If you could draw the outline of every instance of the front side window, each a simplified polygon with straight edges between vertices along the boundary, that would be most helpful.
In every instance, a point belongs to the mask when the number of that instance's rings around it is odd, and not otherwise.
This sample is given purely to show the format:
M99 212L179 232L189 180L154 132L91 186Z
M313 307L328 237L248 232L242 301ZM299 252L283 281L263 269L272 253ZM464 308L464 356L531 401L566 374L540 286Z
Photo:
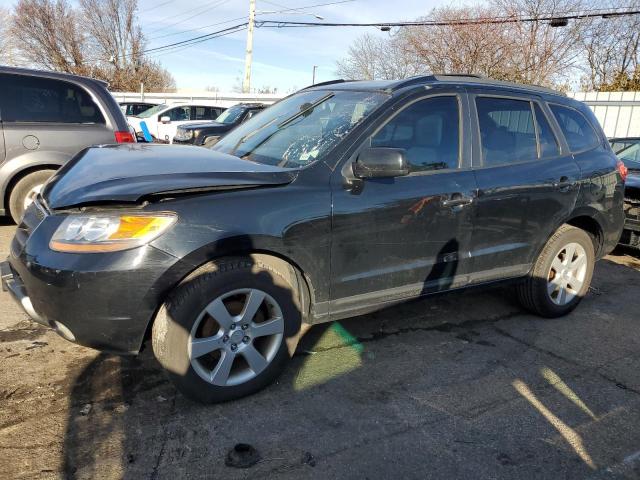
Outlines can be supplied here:
M0 77L0 106L3 122L32 122L78 124L104 124L105 120L100 110L88 93L80 87L64 81L45 78L22 76L5 75Z
M503 98L487 97L478 97L476 101L482 149L483 165L488 166L502 165L538 159L536 135L532 109L529 101Z
M372 112L390 96L379 92L309 90L295 94L277 103L245 122L225 136L212 149L254 162L291 168L303 167L321 159Z
M160 119L163 117L168 116L170 119L170 121L185 121L190 119L190 107L176 107L160 115Z
M553 104L550 107L566 139L568 146L572 152L580 152L597 146L600 142L598 136L592 126L582 113L575 109Z
M387 147L404 149L412 172L457 168L459 163L460 137L460 118L458 99L454 96L444 96L425 99L415 102L400 112L386 124L371 138L371 147Z

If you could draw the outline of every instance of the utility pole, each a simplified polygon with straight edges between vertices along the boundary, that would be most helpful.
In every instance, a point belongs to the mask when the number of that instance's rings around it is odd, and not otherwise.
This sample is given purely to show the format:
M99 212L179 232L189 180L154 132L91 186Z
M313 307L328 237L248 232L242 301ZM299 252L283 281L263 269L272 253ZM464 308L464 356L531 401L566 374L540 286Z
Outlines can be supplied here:
M252 56L253 44L253 37L255 21L256 0L249 0L249 16L247 32L247 37L245 61L245 68L242 89L243 93L250 93L251 79Z
M316 71L318 67L319 66L315 65L313 66L312 79L312 85L315 85L316 75Z

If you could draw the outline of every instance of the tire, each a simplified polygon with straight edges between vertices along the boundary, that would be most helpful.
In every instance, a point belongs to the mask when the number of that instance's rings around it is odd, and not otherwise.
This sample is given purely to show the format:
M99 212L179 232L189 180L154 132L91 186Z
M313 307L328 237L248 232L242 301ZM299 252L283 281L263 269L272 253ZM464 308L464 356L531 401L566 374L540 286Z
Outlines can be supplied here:
M254 393L273 382L283 370L289 358L286 339L297 334L301 324L300 301L295 272L292 267L279 260L270 261L269 256L223 258L199 268L177 287L159 311L152 328L152 343L154 354L178 390L191 399L204 403L217 403L239 398ZM251 308L247 306L252 295L259 299L263 293L265 297L252 315L241 316ZM274 332L267 336L265 327ZM261 360L255 354L255 350L260 354ZM275 321L281 316L282 322ZM254 362L250 367L250 358Z
M48 179L55 173L55 170L48 169L36 171L25 176L17 182L11 191L9 198L9 212L15 223L19 223L26 209L29 198L34 192L37 193Z
M537 259L530 274L517 288L518 298L523 307L535 314L548 318L556 318L570 313L580 302L587 292L592 278L595 260L594 245L592 238L587 232L578 228L565 224L558 229L547 242Z

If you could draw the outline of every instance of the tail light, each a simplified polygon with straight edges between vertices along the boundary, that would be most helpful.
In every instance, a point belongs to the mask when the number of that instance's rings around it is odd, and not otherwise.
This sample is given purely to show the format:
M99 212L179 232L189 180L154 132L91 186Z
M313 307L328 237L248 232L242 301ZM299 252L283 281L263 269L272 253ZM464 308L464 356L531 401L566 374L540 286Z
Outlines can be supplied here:
M625 182L628 174L628 169L621 160L617 159L617 170L621 177L623 182Z
M131 132L129 131L116 131L115 134L115 139L117 143L135 143L135 138Z

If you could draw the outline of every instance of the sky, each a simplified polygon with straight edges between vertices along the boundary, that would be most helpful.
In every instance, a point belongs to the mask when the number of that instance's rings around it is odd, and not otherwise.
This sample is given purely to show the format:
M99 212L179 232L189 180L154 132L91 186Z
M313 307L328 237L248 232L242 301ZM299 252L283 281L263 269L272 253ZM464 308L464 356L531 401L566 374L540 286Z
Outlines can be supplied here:
M316 82L335 79L336 61L344 57L351 42L361 34L389 35L372 27L354 28L339 28L324 27L288 29L255 28L251 88L277 87L280 92L286 92L309 85L312 79L313 66L317 65ZM139 22L148 41L148 48L154 48L208 33L243 22L248 15L249 0L139 0ZM243 31L213 39L176 52L149 54L158 61L174 76L179 89L203 90L207 87L216 87L223 91L230 91L242 81L247 32ZM446 0L356 0L336 5L312 7L302 11L313 14L258 14L256 20L320 21L312 15L322 16L325 22L386 22L412 20L427 13L434 7L453 3ZM256 0L256 11L270 12L331 2L337 0ZM0 0L0 7L10 8L16 0ZM200 29L204 27L237 18L239 20L232 22Z

